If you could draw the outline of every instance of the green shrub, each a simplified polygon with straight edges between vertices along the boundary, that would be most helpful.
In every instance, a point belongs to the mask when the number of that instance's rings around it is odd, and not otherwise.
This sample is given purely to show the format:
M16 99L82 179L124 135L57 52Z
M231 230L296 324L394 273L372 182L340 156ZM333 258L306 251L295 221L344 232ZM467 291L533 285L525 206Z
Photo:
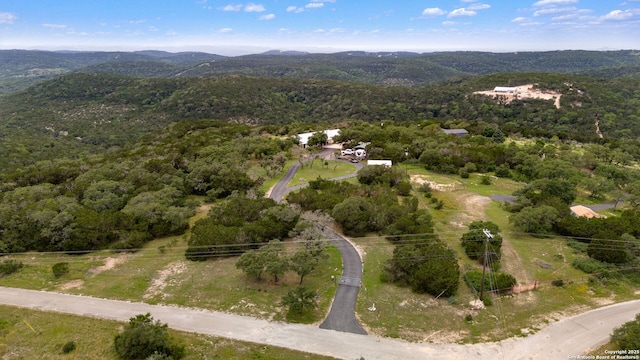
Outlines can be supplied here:
M612 342L616 344L620 350L628 350L637 351L640 347L640 314L636 314L635 320L626 323L619 327L614 329L613 333L611 334L611 338ZM631 353L635 355L635 352Z
M593 274L604 273L615 268L616 267L610 264L607 264L598 260L590 258L583 258L581 259L576 259L572 262L572 266L577 269L582 271L588 274Z
M492 184L491 180L489 176L482 176L481 179L480 183L483 185L490 185Z
M75 350L76 349L76 345L74 341L67 341L69 342L65 343L62 349L62 352L65 354L69 353Z
M558 287L563 287L564 285L564 281L562 279L552 280L552 285Z
M0 265L0 277L9 275L14 273L18 271L23 267L23 263L21 261L13 260L4 260Z
M69 264L66 262L59 262L61 263L57 263L52 266L52 271L55 278L58 278L63 276L69 273Z
M168 332L168 326L159 322L154 320L149 313L142 315L137 315L129 320L123 331L114 337L114 343L115 349L119 358L127 360L153 358L168 358L179 359L183 357L185 350L183 346L179 346L171 343Z

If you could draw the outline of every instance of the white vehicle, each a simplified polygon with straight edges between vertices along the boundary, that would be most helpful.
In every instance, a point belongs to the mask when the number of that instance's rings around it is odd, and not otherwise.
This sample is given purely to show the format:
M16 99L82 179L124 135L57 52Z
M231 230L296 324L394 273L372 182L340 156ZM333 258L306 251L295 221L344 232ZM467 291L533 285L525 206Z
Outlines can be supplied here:
M342 156L348 155L352 155L354 154L354 150L352 149L344 149L346 150L342 150L341 153Z

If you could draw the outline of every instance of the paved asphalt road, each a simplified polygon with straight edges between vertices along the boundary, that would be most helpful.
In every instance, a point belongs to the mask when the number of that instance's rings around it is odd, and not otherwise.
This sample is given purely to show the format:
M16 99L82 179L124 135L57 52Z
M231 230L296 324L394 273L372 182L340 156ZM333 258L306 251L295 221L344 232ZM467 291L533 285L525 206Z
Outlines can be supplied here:
M583 353L594 346L606 341L613 328L633 319L640 310L640 300L617 304L595 310L557 322L527 338L510 339L502 342L469 345L447 344L412 343L400 340L370 336L321 329L315 326L274 322L206 310L146 304L40 291L0 287L0 304L45 311L52 311L91 317L125 321L138 314L151 313L153 317L175 329L192 332L282 347L344 359L356 359L363 357L368 360L479 359L507 359L511 360L528 359L540 360L557 359L565 360Z
M367 333L361 325L355 316L355 307L362 277L362 261L358 253L351 243L339 234L329 229L323 229L326 238L330 239L340 252L343 260L343 267L342 276L337 281L339 285L330 311L326 319L321 323L320 328L366 335Z
M331 309L325 320L321 324L319 328L365 335L367 334L355 316L355 307L361 281L362 273L362 261L358 253L351 243L346 240L343 236L329 229L322 228L325 237L331 240L341 253L343 266L342 276L337 280L338 286L332 305ZM274 199L276 202L280 202L287 193L302 188L308 184L305 184L294 187L287 188L287 184L292 180L300 165L298 161L292 165L284 176L273 188L270 193L270 198ZM325 158L331 154L336 149L325 149L318 154L320 158ZM357 172L330 180L340 180L355 176ZM356 163L355 165L358 170L365 166L360 163Z

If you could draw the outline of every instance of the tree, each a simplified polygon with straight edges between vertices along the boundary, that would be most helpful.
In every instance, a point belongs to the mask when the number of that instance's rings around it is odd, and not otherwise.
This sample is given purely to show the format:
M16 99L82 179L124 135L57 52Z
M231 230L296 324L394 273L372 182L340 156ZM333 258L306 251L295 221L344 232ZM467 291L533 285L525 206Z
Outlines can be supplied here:
M254 277L256 281L261 281L261 274L263 273L265 266L265 260L264 253L260 252L257 250L249 250L240 256L240 257L236 263L236 267L244 271L248 275Z
M342 225L345 234L351 236L364 236L369 229L369 224L374 213L374 208L370 201L366 198L357 196L347 198L333 208L332 217Z
M54 277L58 278L63 276L69 273L69 264L66 262L59 262L61 263L57 263L52 266L52 271L54 275Z
M525 207L519 212L510 216L509 221L522 231L533 234L546 234L550 233L553 226L559 218L559 212L553 207L544 205L537 207Z
M580 184L590 193L589 197L594 198L599 198L605 193L615 188L613 182L604 177L600 176L591 176L593 177L584 178Z
M462 235L461 242L468 257L472 259L477 260L484 265L485 261L484 255L485 241L489 242L488 246L489 254L488 256L495 256L498 264L501 258L501 251L502 239L499 228L496 224L489 221L474 221L469 226L469 231ZM483 231L488 230L493 237L487 239L487 235ZM486 259L487 264L490 259Z
M114 339L114 344L117 355L122 359L127 360L132 360L145 359L155 354L166 357L170 357L174 359L181 359L184 355L184 347L172 344L168 332L168 325L162 324L157 320L155 322L150 313L130 318L129 322L121 333L117 334Z
M616 344L620 350L636 350L640 349L640 314L636 314L635 320L626 323L619 327L614 329L611 338L612 342Z
M327 143L328 141L328 136L325 132L321 131L317 131L319 132L314 132L309 138L307 144L309 147L319 145L321 146Z
M316 295L315 291L308 290L304 287L298 287L294 290L289 290L287 294L283 297L281 301L281 305L287 307L289 312L298 314L302 314L306 310L316 308L317 304L315 299Z
M592 239L587 248L587 254L592 258L608 263L617 264L626 262L631 256L624 241L608 239L601 233L597 234L595 239Z
M409 285L413 291L420 293L427 293L437 296L450 296L456 294L460 275L458 262L454 252L438 239L423 239L423 241L414 243L406 243L398 246L394 249L393 256L387 263L382 275L382 280L395 282L402 285Z
M267 244L260 248L260 252L264 253L265 261L265 272L274 277L274 281L276 284L279 280L279 277L283 275L289 268L289 260L284 254L284 245L278 240L272 240Z
M289 261L291 270L300 276L300 280L299 285L301 285L305 276L311 273L316 267L318 263L311 252L306 249L301 249L294 253L291 257Z
M261 274L264 272L274 277L274 282L278 282L280 276L284 274L289 268L289 260L284 254L284 245L278 240L271 240L268 244L264 245L258 249L248 251L242 255L236 263L236 267L243 270L247 275L252 276L257 280L261 280Z

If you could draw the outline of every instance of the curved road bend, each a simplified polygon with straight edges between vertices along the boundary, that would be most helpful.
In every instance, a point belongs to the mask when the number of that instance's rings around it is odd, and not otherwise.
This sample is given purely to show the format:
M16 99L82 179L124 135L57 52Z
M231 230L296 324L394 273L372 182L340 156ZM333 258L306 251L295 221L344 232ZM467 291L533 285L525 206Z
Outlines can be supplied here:
M337 247L341 254L343 266L342 276L337 280L338 286L330 311L325 320L321 324L319 328L365 335L367 334L355 316L355 310L362 274L362 260L353 245L340 235L332 230L322 227L322 231L325 237L331 240L333 244ZM304 184L293 187L287 188L287 184L292 180L301 163L297 162L291 165L291 166L283 177L273 188L269 196L277 202L281 202L282 199L288 192L297 190L309 184ZM322 158L328 155L334 151L333 149L325 149L318 154ZM355 176L357 172L329 180L340 180ZM363 164L359 163L355 163L357 171L362 168Z
M125 321L138 314L151 313L153 317L175 329L185 331L293 349L305 352L352 360L362 357L368 360L387 360L392 359L415 360L432 359L436 360L453 359L507 359L511 360L528 359L536 360L563 359L580 355L589 349L606 341L613 328L633 319L640 310L640 300L617 304L594 310L555 323L527 338L510 339L499 343L489 343L469 345L449 344L411 343L402 340L323 330L314 326L274 322L224 313L195 309L138 303L32 290L0 287L0 304L44 311L51 311L112 320Z

